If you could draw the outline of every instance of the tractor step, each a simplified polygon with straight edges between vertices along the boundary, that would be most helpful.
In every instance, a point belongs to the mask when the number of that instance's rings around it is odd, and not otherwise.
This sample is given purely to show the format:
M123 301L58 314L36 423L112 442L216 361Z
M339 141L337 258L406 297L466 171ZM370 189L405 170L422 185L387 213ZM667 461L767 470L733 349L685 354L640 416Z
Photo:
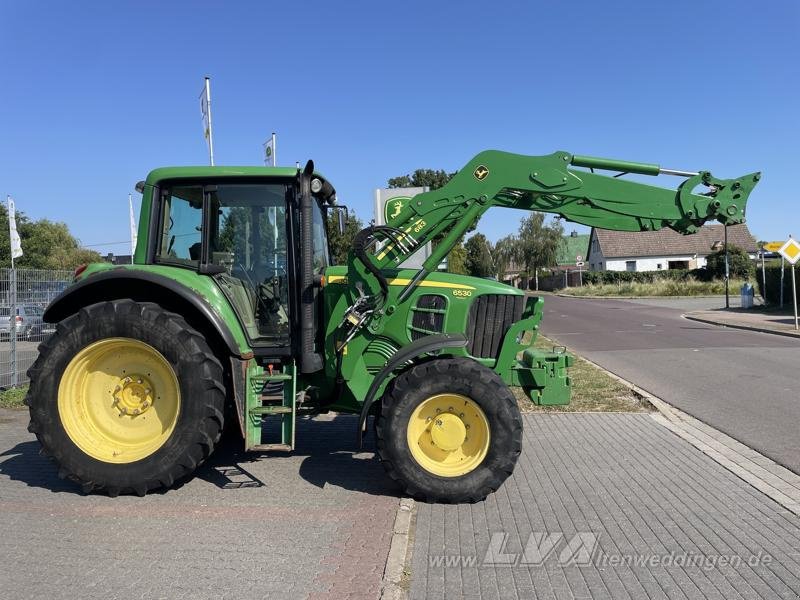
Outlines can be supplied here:
M251 415L261 415L284 414L291 414L293 411L292 407L280 406L263 406L259 407L254 407L249 410Z
M262 381L266 382L277 381L289 381L293 380L293 376L290 374L279 373L271 375L267 374L252 377L252 381L258 382Z
M294 448L296 416L296 368L294 364L285 364L280 372L265 373L258 365L250 372L247 387L248 391L246 417L246 450L269 450L290 451ZM274 381L280 383L269 387L268 393L263 393L263 388Z
M263 403L270 404L282 404L284 400L283 394L277 395L263 395L263 394L259 396L259 400Z
M277 443L273 443L271 444L259 444L251 447L250 450L259 451L282 451L289 452L293 450L293 446L289 444Z

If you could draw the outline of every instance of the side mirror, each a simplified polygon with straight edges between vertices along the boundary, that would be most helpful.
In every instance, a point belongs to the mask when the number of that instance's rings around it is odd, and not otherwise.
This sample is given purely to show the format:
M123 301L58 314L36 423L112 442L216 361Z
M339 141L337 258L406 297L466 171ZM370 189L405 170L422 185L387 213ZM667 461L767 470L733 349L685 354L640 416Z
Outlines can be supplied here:
M337 227L340 234L344 234L345 230L348 213L347 207L343 205L337 205L333 206L328 206L327 208L329 217L331 212L335 212L337 221Z
M341 207L337 212L337 216L338 226L340 234L344 234L346 225L346 207Z

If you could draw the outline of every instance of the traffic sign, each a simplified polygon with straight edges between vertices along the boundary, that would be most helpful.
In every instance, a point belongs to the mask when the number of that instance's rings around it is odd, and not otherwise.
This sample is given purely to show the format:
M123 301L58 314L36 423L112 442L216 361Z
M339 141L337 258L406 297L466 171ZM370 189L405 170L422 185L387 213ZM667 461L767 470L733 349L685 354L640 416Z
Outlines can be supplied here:
M585 263L583 261L580 260L576 261L576 267L580 267L584 266Z
M576 262L581 262L583 259L582 255L578 254L577 256L576 254Z
M790 238L778 249L778 253L782 255L792 266L800 259L800 244L794 238Z
M794 239L790 237L781 247L778 251L781 256L791 265L792 285L792 294L794 314L794 326L795 330L800 330L800 321L798 317L797 291L796 286L795 269L794 265L800 258L800 244Z
M785 242L781 241L777 241L773 242L765 242L762 247L764 251L771 252L778 252Z

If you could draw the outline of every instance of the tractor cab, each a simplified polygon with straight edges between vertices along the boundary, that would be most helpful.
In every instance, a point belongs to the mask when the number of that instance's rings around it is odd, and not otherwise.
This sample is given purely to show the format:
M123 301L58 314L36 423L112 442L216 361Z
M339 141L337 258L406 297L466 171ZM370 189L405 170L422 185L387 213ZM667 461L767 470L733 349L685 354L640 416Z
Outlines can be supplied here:
M325 214L333 205L335 194L332 186L313 170L313 164L303 171L284 168L215 168L211 167L159 169L150 174L147 183L152 189L151 222L145 262L149 264L181 267L212 276L234 310L254 352L277 357L303 353L302 326L305 311L311 322L311 345L306 343L305 352L321 353L322 343L319 336L316 280L320 279L330 260ZM304 193L308 195L308 202L303 202Z

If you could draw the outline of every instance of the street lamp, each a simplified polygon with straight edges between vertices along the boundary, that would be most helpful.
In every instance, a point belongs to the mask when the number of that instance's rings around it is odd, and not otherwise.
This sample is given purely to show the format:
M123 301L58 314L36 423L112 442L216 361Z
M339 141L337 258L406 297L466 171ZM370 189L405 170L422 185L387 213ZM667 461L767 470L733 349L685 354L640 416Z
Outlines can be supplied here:
M729 262L727 233L727 225L724 225L724 241L715 241L711 247L712 251L718 251L724 248L725 252L725 307L730 309L729 296Z

